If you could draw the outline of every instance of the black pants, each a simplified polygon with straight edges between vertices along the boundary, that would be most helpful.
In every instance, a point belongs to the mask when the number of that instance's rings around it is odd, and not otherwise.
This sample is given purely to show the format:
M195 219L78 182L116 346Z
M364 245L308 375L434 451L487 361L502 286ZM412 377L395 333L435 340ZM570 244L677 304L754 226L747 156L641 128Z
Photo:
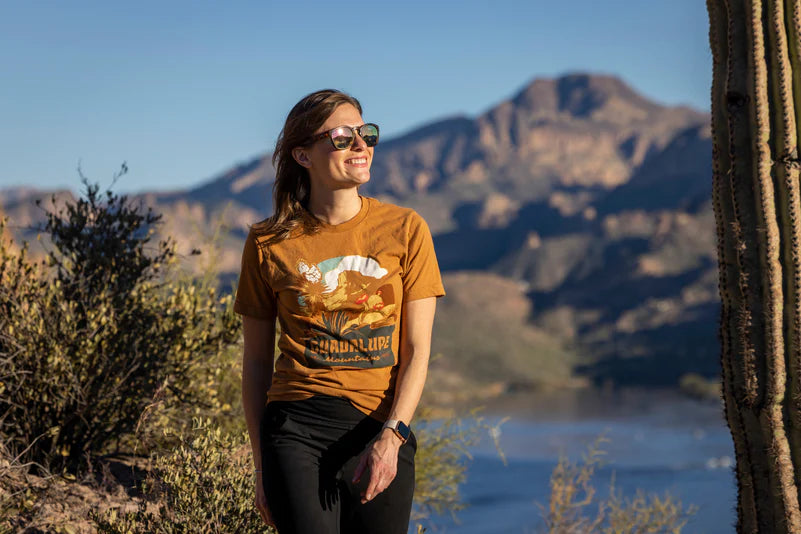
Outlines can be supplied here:
M365 504L360 504L361 492L368 486L370 471L366 469L358 484L351 482L361 454L370 441L380 432L383 423L363 414L345 399L319 395L300 401L273 401L268 404L260 427L264 489L269 507L280 534L407 534L414 489L414 460L417 444L414 434L400 447L396 477L387 488Z

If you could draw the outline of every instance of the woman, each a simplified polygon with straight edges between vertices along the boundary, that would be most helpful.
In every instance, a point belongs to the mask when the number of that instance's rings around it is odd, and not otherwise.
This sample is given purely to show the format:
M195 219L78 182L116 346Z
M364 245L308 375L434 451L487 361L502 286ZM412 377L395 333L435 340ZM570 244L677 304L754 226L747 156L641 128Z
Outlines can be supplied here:
M426 378L436 297L445 295L428 226L415 211L360 195L357 187L368 182L378 131L377 125L364 123L361 106L355 98L336 90L323 90L307 95L290 111L272 157L276 169L273 216L252 227L246 240L234 309L243 316L244 338L243 373L243 403L256 469L256 505L265 522L276 527L281 534L368 533L407 533L414 486L414 455L418 444L409 427ZM280 323L279 354L273 369L276 316Z

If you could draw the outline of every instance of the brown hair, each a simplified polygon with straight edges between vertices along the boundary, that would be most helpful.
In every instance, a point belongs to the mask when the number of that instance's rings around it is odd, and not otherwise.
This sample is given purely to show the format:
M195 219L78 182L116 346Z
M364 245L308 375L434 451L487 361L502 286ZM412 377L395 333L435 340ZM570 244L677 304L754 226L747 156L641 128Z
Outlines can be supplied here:
M319 221L308 212L308 204L310 192L310 181L308 170L299 164L292 156L292 150L297 147L306 145L309 139L334 111L339 106L346 103L354 106L362 114L362 107L357 99L341 91L333 89L324 89L306 95L291 110L279 135L272 157L272 162L277 174L273 186L273 215L253 225L253 229L260 235L271 234L266 243L276 243L287 238L297 229L309 234L316 233L320 229Z

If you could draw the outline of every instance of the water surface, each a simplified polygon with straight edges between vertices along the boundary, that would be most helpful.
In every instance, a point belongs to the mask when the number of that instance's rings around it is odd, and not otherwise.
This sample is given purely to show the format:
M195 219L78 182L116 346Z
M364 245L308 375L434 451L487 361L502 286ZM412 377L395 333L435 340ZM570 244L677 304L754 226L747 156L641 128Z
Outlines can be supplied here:
M667 491L686 507L691 504L698 507L697 513L689 517L683 532L692 533L720 534L733 532L736 519L736 487L733 468L733 445L719 402L693 400L675 393L629 390L622 392L595 392L524 395L505 398L486 407L484 415L491 425L507 415L510 419L501 425L498 439L507 460L504 464L488 435L471 449L474 458L469 467L467 481L462 489L463 499L469 508L458 513L456 522L450 516L436 517L424 524L430 532L470 534L534 533L542 531L544 524L538 503L548 507L550 474L562 453L576 463L601 433L610 440L600 444L606 465L597 468L592 481L601 499L608 497L613 475L616 491L627 497L634 496L638 488L663 497ZM598 509L592 504L585 512L594 516Z

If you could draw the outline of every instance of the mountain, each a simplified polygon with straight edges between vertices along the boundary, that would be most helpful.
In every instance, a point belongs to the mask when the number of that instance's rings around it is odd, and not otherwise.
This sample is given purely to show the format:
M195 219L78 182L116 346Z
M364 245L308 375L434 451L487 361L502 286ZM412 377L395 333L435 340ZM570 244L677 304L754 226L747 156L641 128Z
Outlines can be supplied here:
M674 385L687 371L715 377L718 363L717 324L718 305L714 221L711 208L711 148L708 114L685 107L669 107L647 100L615 76L575 73L552 79L537 79L477 117L455 116L421 125L398 137L382 140L375 153L370 180L361 193L415 208L430 223L448 295L440 301L433 351L444 354L432 367L467 377L473 384L494 382L522 388L571 383L578 376L597 383ZM221 220L229 229L213 262L222 271L224 286L235 282L247 226L271 214L271 187L274 177L269 153L237 165L221 175L188 191L141 194L141 199L165 215L163 232L176 238L184 252L209 239L214 223ZM30 202L42 192L3 192L1 208L21 227L36 219Z

